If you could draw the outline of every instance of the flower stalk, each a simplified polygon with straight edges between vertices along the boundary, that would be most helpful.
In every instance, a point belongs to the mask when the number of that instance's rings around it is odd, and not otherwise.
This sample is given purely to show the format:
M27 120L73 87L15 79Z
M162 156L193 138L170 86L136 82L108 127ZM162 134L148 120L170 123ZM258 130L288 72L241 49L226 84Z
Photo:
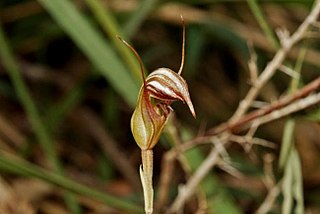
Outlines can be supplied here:
M148 214L152 214L153 212L153 195L154 195L152 182L153 170L153 150L141 150L142 166L140 166L140 176L142 184L145 202L145 213Z

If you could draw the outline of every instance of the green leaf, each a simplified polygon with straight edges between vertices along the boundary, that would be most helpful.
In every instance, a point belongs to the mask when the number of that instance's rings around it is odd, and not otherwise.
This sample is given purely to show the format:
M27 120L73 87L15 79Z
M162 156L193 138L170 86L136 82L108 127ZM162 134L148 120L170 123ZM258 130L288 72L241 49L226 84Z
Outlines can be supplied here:
M130 202L120 198L115 197L104 192L97 191L93 189L73 181L63 176L56 173L45 170L39 167L24 160L4 152L0 152L0 170L12 173L17 175L36 178L46 181L50 183L71 191L78 194L86 196L90 198L95 199L113 207L122 210L126 211L129 213L143 213L142 208Z
M136 101L136 96L138 93L138 86L131 77L125 66L115 53L111 47L103 38L89 23L85 18L75 7L70 1L66 0L38 0L46 9L54 19L74 41L97 69L109 82L115 89L127 102L133 106Z

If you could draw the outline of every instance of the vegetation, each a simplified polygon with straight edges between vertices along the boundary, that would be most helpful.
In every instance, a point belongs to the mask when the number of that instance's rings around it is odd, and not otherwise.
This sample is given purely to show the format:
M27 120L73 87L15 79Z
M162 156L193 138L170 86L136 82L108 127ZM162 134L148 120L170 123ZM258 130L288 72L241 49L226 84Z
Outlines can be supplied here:
M0 5L0 188L0 213L144 213L142 188L139 176L140 152L130 131L130 121L142 82L140 66L135 54L116 37L121 37L135 48L141 57L147 74L162 66L176 71L180 70L182 35L181 14L186 24L185 61L182 75L188 84L190 95L197 117L193 118L181 101L172 103L172 109L157 145L153 147L154 162L153 167L154 213L298 213L319 213L320 157L319 141L320 125L320 76L319 25L320 0L246 1L208 0L193 1L119 0L115 1L97 0L74 1L68 0L1 0Z

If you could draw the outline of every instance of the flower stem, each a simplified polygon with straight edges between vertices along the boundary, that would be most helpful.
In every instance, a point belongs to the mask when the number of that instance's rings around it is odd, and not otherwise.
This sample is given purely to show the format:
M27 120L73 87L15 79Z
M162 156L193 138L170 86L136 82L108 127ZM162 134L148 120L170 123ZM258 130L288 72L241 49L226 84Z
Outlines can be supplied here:
M151 150L141 150L142 164L142 166L140 166L140 175L144 194L145 212L147 214L152 214L153 212L153 189L152 185L153 165L153 151Z

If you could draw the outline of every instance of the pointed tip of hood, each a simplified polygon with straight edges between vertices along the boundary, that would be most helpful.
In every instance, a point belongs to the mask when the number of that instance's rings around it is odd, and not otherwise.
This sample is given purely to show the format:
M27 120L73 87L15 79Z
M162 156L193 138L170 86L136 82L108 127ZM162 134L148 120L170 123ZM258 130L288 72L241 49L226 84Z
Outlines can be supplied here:
M194 118L196 118L196 115L195 110L193 106L192 102L190 98L190 97L189 95L185 101L188 106L190 111Z

